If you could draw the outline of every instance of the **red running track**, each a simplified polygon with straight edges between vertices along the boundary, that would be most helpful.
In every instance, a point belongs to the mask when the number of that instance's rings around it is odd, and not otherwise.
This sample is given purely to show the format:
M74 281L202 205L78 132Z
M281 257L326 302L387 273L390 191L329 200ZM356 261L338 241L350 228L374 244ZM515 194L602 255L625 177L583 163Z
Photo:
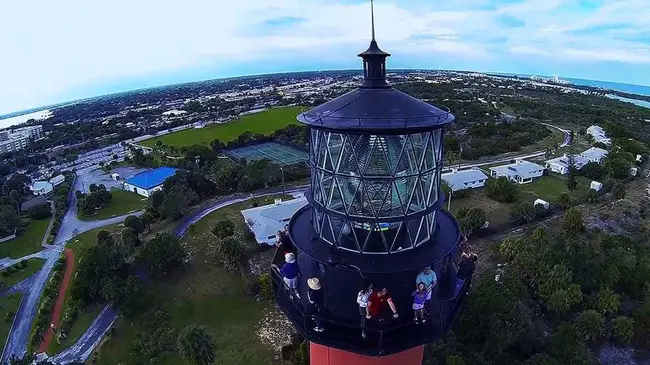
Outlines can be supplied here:
M64 305L65 296L72 278L72 274L74 269L74 254L72 250L66 247L65 252L66 260L64 276L59 290L57 299L53 309L50 324L52 324L58 329ZM50 325L45 335L44 339L41 343L38 349L38 352L46 352L54 336L54 331Z

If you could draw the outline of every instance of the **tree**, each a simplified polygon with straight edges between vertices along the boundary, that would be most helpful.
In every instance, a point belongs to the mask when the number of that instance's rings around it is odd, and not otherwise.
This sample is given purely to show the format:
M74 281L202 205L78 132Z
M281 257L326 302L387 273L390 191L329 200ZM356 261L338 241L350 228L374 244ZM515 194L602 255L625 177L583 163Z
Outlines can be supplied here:
M529 223L533 221L537 216L537 211L535 207L529 203L525 202L519 202L514 205L511 210L510 214L512 219L520 223Z
M49 204L41 204L43 205L38 205L30 208L26 211L30 217L30 218L38 220L50 218L52 214L51 208Z
M575 322L576 327L585 340L597 340L602 334L604 330L605 318L598 312L594 310L585 310L578 316Z
M215 359L215 354L216 346L213 344L211 336L207 332L205 327L194 325L189 325L180 333L178 340L178 348L182 357L189 362L196 365L208 365L213 363Z
M158 233L154 238L147 243L141 253L141 259L151 272L155 275L162 275L175 270L182 264L186 256L186 252L177 238L168 233Z
M222 239L233 235L235 230L235 226L233 222L229 220L219 220L215 225L212 230L212 233L218 237L218 238Z
M604 165L596 162L590 162L585 164L580 171L582 175L589 178L593 180L598 180L602 178L607 175L607 170Z
M154 218L152 214L148 212L144 212L140 217L141 220L147 230L149 230L151 225L154 221Z
M471 208L466 208L461 209L457 212L456 217L458 220L462 231L466 236L470 236L474 232L479 229L485 224L486 220L486 215L483 209L477 207Z
M20 218L17 213L15 209L11 206L7 205L0 205L0 236L5 237L5 236L13 234L15 229L20 223Z
M564 229L567 233L574 234L585 231L585 226L582 213L576 208L572 208L568 210L564 213L563 223Z
M570 150L568 156L568 171L567 186L569 190L570 191L574 191L577 187L577 170L575 162L575 156L572 152L570 147Z
M219 240L215 252L219 261L229 270L234 272L238 270L241 259L245 251L238 238L230 236L223 239Z
M592 204L596 204L599 202L600 198L600 194L596 191L592 189L589 189L588 193L587 191L586 201Z
M10 190L9 196L11 200L15 205L16 209L17 212L20 213L20 204L19 206L20 199L20 195L16 190L12 190L11 192Z
M223 149L225 146L225 144L219 140L217 139L215 139L210 142L210 146L212 150L216 153L220 153Z
M124 222L124 226L127 227L132 228L134 232L138 235L144 231L145 225L143 221L140 217L133 215L129 215L131 216L127 216Z
M624 184L620 183L616 183L612 189L612 193L615 199L624 199L626 195L626 188Z
M596 298L596 304L595 302L596 309L602 313L614 313L619 310L620 302L620 296L613 291L612 289L608 288L603 288L598 291Z
M517 187L516 183L512 182L505 177L500 177L496 179L492 179L488 180L486 188L486 195L491 198L498 201L503 202L514 202L517 198Z
M106 241L110 239L111 236L109 231L103 230L99 230L97 234L97 239L98 243L106 242Z
M558 196L558 197L555 203L555 205L563 209L567 209L573 205L573 203L571 197L568 193L563 193Z
M621 344L628 344L631 340L634 335L634 320L631 318L623 316L619 316L612 321L613 336L615 341Z

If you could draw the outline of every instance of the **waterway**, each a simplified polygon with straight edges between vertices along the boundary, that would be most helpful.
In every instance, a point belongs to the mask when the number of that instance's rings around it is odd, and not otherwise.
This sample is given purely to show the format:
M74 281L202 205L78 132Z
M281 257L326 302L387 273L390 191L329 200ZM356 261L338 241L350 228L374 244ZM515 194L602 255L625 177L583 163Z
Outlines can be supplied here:
M650 108L650 102L642 100L632 99L623 97L613 94L606 94L605 96L609 98L616 99L625 102L631 103L641 107Z

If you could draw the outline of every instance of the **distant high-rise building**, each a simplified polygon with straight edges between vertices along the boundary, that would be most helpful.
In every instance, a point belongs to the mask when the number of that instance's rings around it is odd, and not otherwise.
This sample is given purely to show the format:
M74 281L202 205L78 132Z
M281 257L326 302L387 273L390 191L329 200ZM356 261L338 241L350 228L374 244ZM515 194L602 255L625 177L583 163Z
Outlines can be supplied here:
M31 126L19 128L7 131L0 131L0 153L4 153L21 150L31 142L42 137L43 135L43 129L41 125L34 125L36 126Z

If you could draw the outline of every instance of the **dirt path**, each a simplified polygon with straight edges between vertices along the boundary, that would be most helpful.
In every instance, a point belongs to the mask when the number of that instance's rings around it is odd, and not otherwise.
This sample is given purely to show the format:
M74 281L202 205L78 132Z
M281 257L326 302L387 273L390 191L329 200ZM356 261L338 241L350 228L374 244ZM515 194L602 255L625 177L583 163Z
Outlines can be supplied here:
M54 328L58 328L63 310L65 296L72 278L72 274L74 269L74 254L72 250L66 247L65 251L66 258L66 266L62 283L61 284L57 298L52 314L50 323L54 324ZM54 331L51 326L47 332L44 339L41 343L38 349L38 352L46 352L50 344L54 337Z

